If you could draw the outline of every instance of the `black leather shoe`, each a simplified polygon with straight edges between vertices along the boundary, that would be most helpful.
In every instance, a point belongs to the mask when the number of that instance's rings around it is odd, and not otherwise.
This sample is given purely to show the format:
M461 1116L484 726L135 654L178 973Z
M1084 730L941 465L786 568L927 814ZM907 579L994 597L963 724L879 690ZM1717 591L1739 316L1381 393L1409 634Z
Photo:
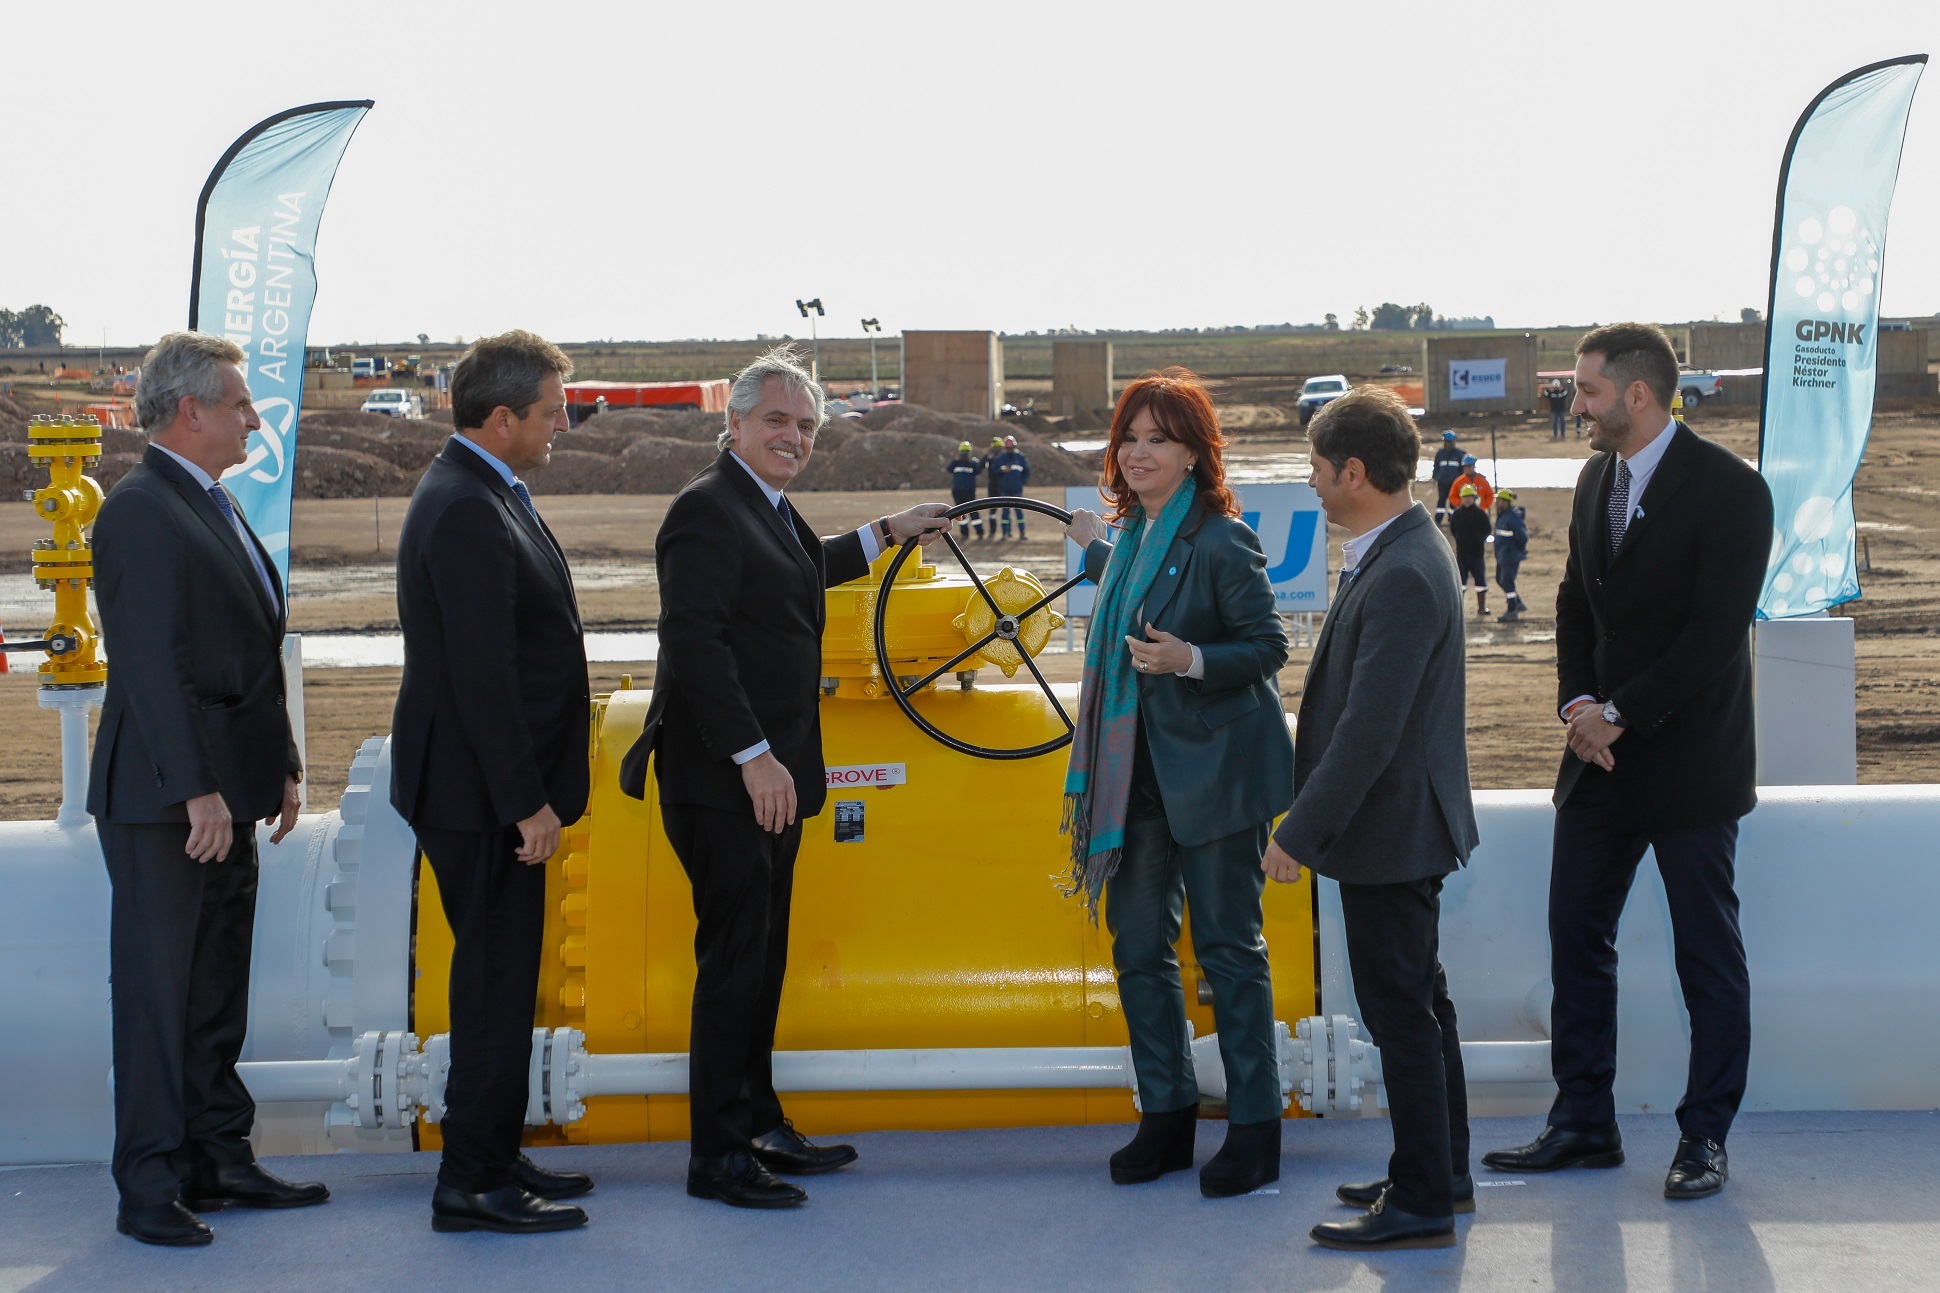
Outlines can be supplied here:
M231 1206L259 1208L289 1208L309 1206L324 1202L330 1197L327 1187L320 1183L291 1183L281 1179L254 1163L218 1167L195 1175L184 1185L182 1202L194 1212L213 1212Z
M119 1233L130 1236L143 1243L162 1246L197 1246L212 1243L213 1231L178 1200L162 1204L134 1208L122 1207L117 1211L116 1228Z
M1280 1178L1281 1131L1279 1118L1262 1122L1247 1124L1229 1123L1226 1138L1220 1150L1200 1171L1201 1196L1211 1198L1233 1197L1246 1194Z
M1619 1166L1625 1161L1618 1126L1614 1124L1592 1131L1570 1131L1548 1126L1529 1144L1513 1149L1492 1151L1482 1157L1483 1166L1495 1171L1532 1173L1553 1171L1568 1167L1607 1168Z
M1193 1161L1199 1106L1195 1103L1182 1110L1143 1114L1133 1140L1113 1154L1109 1161L1111 1180L1119 1185L1151 1182L1166 1173L1191 1168Z
M1389 1207L1385 1193L1362 1215L1346 1221L1321 1223L1311 1229L1310 1236L1319 1246L1352 1251L1453 1247L1457 1243L1453 1217L1431 1218L1417 1216Z
M715 1199L736 1207L766 1209L794 1207L806 1202L808 1196L800 1187L778 1180L749 1152L737 1150L715 1158L690 1157L686 1189L690 1196L703 1199Z
M1667 1176L1664 1191L1666 1199L1685 1200L1707 1197L1719 1193L1728 1179L1728 1159L1723 1145L1706 1139L1684 1136L1680 1140L1675 1158Z
M528 1193L542 1199L557 1201L584 1195L593 1189L593 1181L587 1174L569 1171L556 1171L543 1168L533 1162L524 1154L519 1154L511 1169L513 1183Z
M432 1203L432 1229L441 1232L464 1232L481 1230L507 1234L523 1234L561 1231L585 1225L588 1217L582 1209L537 1198L515 1184L480 1193L467 1193L441 1183L435 1187Z
M770 1172L795 1175L809 1175L830 1172L857 1160L858 1154L852 1146L845 1144L818 1147L802 1136L787 1118L777 1128L751 1140L751 1153Z
M1391 1183L1387 1177L1374 1182L1345 1184L1337 1187L1336 1196L1344 1203L1363 1208L1371 1207L1390 1187ZM1471 1174L1453 1178L1453 1200L1455 1213L1471 1213L1475 1211L1475 1186Z

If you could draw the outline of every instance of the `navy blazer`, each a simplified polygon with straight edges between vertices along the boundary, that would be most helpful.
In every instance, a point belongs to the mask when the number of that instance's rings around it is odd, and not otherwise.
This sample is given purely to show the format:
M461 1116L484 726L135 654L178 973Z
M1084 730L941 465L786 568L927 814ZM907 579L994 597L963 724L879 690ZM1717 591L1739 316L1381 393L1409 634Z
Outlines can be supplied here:
M1426 510L1417 503L1390 523L1361 559L1354 577L1330 608L1308 669L1296 726L1296 803L1275 832L1276 843L1296 861L1342 883L1389 884L1445 875L1467 859L1478 841L1466 755L1465 630L1460 588L1452 554Z
M302 771L286 706L282 653L286 608L263 587L237 533L205 489L174 459L151 444L138 464L111 491L92 530L102 637L112 653L101 723L91 767L88 812L116 823L186 822L186 800L220 790L235 821L263 819L281 808L287 776ZM265 568L274 574L274 564L251 530L250 535Z
M397 594L406 657L394 714L391 801L411 825L480 832L513 826L548 805L567 826L581 817L588 799L590 695L582 629L567 561L548 528L525 508L499 474L472 449L448 442L414 490L399 538Z
M1293 802L1292 747L1276 679L1289 650L1257 535L1240 520L1210 513L1195 499L1144 602L1143 621L1200 648L1205 666L1203 679L1141 673L1138 678L1140 712L1171 835L1182 845L1198 846L1269 822ZM1084 574L1095 584L1101 584L1113 545L1100 539L1087 547Z

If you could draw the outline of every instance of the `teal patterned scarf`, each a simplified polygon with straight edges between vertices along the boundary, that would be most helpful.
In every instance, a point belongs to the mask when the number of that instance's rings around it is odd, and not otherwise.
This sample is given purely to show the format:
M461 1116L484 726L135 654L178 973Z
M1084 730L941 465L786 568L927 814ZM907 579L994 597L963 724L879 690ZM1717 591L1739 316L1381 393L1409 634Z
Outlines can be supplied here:
M1138 720L1138 677L1123 639L1144 634L1137 617L1197 492L1189 478L1174 493L1151 526L1142 507L1132 510L1128 527L1115 545L1098 591L1088 632L1080 701L1066 780L1062 832L1071 836L1071 873L1067 896L1082 895L1095 921L1105 885L1120 864L1125 835Z

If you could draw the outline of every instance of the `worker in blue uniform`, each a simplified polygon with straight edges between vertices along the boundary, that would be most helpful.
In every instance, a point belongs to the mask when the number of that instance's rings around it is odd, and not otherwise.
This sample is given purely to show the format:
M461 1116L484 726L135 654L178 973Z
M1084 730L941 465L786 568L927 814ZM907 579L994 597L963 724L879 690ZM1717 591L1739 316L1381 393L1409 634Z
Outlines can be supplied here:
M1445 525L1448 511L1456 504L1450 495L1453 482L1464 473L1465 453L1457 444L1457 433L1447 429L1442 435L1443 443L1434 456L1432 467L1432 478L1435 489L1435 512L1437 525Z
M991 495L996 496L1022 496L1029 482L1030 470L1028 460L1018 447L1016 436L1007 436L1003 438L1001 451L990 459ZM1025 509L1004 507L999 509L997 519L993 526L1000 520L1004 539L1010 538L1012 511L1016 512L1017 538L1025 538Z
M1497 618L1501 622L1518 622L1526 606L1517 590L1517 573L1527 554L1528 536L1524 507L1517 505L1515 491L1505 488L1498 493L1493 546L1497 564L1497 581L1507 599L1506 612Z
M972 501L976 498L979 478L984 469L983 464L974 456L972 444L967 440L959 443L956 457L947 465L951 488L953 505ZM984 536L984 512L973 512L958 518L959 538L968 539L973 531L980 541Z

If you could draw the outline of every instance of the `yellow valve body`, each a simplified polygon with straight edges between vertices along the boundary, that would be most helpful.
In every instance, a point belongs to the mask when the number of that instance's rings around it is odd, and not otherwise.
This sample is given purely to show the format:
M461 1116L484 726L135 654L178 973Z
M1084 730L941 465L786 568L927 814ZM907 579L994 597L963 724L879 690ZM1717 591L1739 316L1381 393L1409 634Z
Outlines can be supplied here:
M53 526L53 538L36 542L33 554L33 575L39 587L54 592L55 612L46 636L65 635L77 640L77 650L49 658L38 667L42 686L91 687L105 684L106 668L97 655L99 638L87 607L87 591L94 575L92 548L84 532L98 514L104 496L97 482L83 473L102 454L100 425L93 416L34 417L28 428L28 457L50 469L50 482L32 495L35 513Z
M982 760L952 751L918 730L882 691L871 639L878 572L870 579L830 590L823 672L841 685L822 700L823 752L833 780L824 812L806 822L795 872L789 960L776 1044L779 1050L1126 1045L1127 1037L1111 964L1109 935L1061 892L1070 841L1058 833L1067 752L1019 760ZM691 886L662 829L655 777L649 773L645 803L622 795L617 767L642 727L651 693L626 689L595 701L591 805L547 867L548 915L535 1026L581 1028L593 1053L687 1052L694 976ZM1131 1121L1136 1116L1129 1090L783 1094L791 1116L807 1134ZM1036 685L949 686L924 690L913 701L929 722L964 740L1006 749L1047 739L1064 728ZM927 673L967 645L951 625L975 590L911 570L911 587L892 594L890 639L898 668ZM1278 1019L1295 1020L1317 1011L1310 880L1267 887L1265 913ZM528 1129L528 1144L687 1139L685 1097L601 1097L569 1128ZM427 1037L447 1028L451 940L430 868L420 863L413 1028ZM1188 927L1179 951L1188 1016L1198 1036L1216 1031L1210 1005L1202 1005ZM436 1145L436 1127L425 1125L420 1144Z

